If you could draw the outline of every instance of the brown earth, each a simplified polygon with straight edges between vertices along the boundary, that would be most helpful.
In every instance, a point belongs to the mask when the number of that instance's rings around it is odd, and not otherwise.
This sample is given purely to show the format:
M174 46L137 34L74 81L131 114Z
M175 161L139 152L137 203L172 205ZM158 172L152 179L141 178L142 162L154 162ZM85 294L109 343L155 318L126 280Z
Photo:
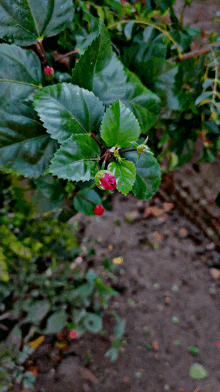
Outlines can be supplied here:
M124 263L118 267L117 278L114 282L114 287L119 293L111 302L110 309L116 311L126 322L123 348L116 362L110 363L104 354L110 346L109 336L83 335L80 339L75 339L59 365L51 359L46 359L45 354L48 350L45 343L34 353L40 372L36 385L36 391L54 391L87 392L95 390L102 392L160 392L164 391L187 392L220 392L220 349L217 345L220 340L220 268L207 268L220 265L220 255L215 249L215 245L194 225L188 221L174 208L169 210L170 205L162 202L157 198L154 205L149 207L149 202L141 202L131 196L126 197L116 194L113 199L113 212L106 212L102 217L83 217L82 221L86 228L84 233L85 247L95 247L96 254L93 258L93 268L97 271L101 267L104 257L108 257L110 262L115 257L123 257ZM194 363L199 363L207 370L208 376L202 380L193 380L189 375L189 368ZM113 325L110 312L106 312L104 327L109 331ZM199 349L198 355L193 356L188 348L191 344ZM92 355L90 362L85 366L88 355Z

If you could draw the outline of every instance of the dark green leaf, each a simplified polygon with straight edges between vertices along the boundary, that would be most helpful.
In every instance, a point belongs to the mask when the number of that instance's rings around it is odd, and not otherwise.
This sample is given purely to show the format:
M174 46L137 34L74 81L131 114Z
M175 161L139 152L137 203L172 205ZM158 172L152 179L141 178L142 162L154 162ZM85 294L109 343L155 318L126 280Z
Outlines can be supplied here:
M151 198L153 194L157 191L161 181L161 173L159 164L155 157L152 154L142 153L139 160L137 161L138 156L136 152L125 153L126 158L132 160L136 165L136 171L137 173L136 180L132 189L132 192L138 197L142 199L147 199ZM144 183L146 186L146 193L145 190Z
M73 181L87 181L94 178L97 171L97 164L99 157L99 147L97 143L88 135L77 134L73 136L66 142L62 145L53 158L49 169L51 173L61 178L67 179Z
M137 75L125 68L126 79L126 83L124 87L124 93L120 99L134 114L138 120L141 128L143 132L147 132L155 123L158 115L160 111L160 101L159 97L143 85Z
M42 320L50 309L50 305L48 301L38 301L32 306L28 312L28 314L24 321L25 322L38 322Z
M74 206L76 210L85 214L86 215L94 215L93 208L94 210L95 205L99 205L102 204L101 198L100 197L96 191L92 189L93 190L88 190L88 188L84 188L78 192L76 192L84 198L90 201L90 202L88 202L80 197L81 196L75 196L73 202ZM94 204L89 203L91 202L94 203Z
M116 101L106 112L103 119L101 127L101 137L109 147L118 146L122 148L130 146L130 142L137 140L139 136L141 131L137 120L133 114L128 108L119 101Z
M134 113L138 120L143 131L147 131L155 122L156 118L155 114L159 113L159 98L144 86L136 75L124 68L122 64L117 58L111 47L111 42L105 27L101 25L99 35L87 49L74 68L72 76L72 83L76 84L93 92L107 106L120 99Z
M36 181L35 179L35 184L37 188L33 193L32 202L35 206L37 208L37 212L42 213L52 211L60 208L65 194L64 188L62 183L63 181L58 179L54 177L50 174L46 174L48 175L40 176Z
M48 165L56 149L56 143L52 141L42 128L41 124L38 121L35 113L29 100L29 96L38 88L41 82L41 67L40 62L35 53L20 48L15 45L0 44L0 49L0 150L0 167L1 169L32 177L37 177L48 168Z
M20 347L22 340L22 334L21 329L17 326L15 326L12 330L7 338L7 343L11 346L12 346L18 350L20 349Z
M1 0L0 5L0 38L1 38L9 43L15 43L21 46L27 46L45 37L49 37L57 34L61 31L65 29L68 24L72 21L74 13L74 8L71 0L40 0L36 1L22 0Z
M99 316L93 313L87 313L84 318L83 321L86 328L89 332L95 333L99 332L102 328L102 318Z
M49 319L47 321L47 326L45 330L43 331L45 335L46 334L50 334L59 333L64 327L68 318L68 316L65 311L59 311L50 316Z
M136 173L135 165L131 162L124 159L121 163L117 162L113 162L108 165L108 170L112 172L115 176L117 180L117 187L118 191L119 191L125 195L131 190L133 185L135 181Z
M34 105L45 127L52 138L57 140L61 143L65 142L71 135L93 132L98 130L104 113L104 105L95 97L93 93L72 84L63 83L46 87L37 92L34 97Z

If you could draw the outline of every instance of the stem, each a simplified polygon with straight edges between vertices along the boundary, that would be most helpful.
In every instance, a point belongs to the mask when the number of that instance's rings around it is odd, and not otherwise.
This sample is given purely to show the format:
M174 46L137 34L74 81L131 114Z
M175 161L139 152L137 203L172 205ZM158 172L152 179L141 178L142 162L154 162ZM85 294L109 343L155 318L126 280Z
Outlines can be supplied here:
M94 207L95 205L96 204L92 202L84 197L78 193L76 192L71 193L74 195L72 196L76 196L93 205Z
M55 61L55 62L58 61L62 60L64 58L72 55L75 54L79 53L79 51L78 50L75 50L71 51L62 55L58 56Z
M96 141L102 151L103 146L104 147L95 135L96 134L92 133L89 135Z
M41 59L42 64L45 68L45 66L50 66L47 56L42 43L42 40L37 41L35 44L34 44Z
M121 150L118 151L121 153L123 153L133 151L137 151L136 148L131 148L129 149L128 147L127 149Z
M168 61L173 61L177 62L187 60L191 58L196 57L200 55L201 55L213 50L212 49L213 45L214 47L219 48L220 46L220 42L216 42L216 43L211 44L203 48L192 51L188 53L183 54L181 57L177 56L176 56L172 58L168 59Z

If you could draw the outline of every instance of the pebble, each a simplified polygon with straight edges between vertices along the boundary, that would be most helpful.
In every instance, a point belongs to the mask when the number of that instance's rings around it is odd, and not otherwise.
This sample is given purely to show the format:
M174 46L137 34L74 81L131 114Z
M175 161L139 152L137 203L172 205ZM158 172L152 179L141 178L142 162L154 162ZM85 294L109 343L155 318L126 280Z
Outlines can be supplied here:
M211 268L210 271L211 277L215 280L220 278L220 270L215 268Z

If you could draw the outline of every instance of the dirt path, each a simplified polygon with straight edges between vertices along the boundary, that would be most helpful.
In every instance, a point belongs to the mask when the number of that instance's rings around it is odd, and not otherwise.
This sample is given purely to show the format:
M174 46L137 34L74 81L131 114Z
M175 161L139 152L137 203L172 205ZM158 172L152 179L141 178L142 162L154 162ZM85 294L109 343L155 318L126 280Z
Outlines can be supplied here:
M104 355L110 345L109 339L94 335L85 335L73 342L65 358L54 371L48 362L47 369L42 357L38 357L38 365L47 372L41 373L36 384L36 391L47 391L60 392L64 390L72 392L87 392L95 390L99 392L160 392L164 391L187 392L220 392L220 372L219 368L220 352L218 345L220 338L220 280L216 277L220 274L218 269L208 269L209 264L220 259L220 255L215 251L214 246L200 231L197 227L190 223L175 209L169 210L169 205L157 200L154 206L144 210L148 202L143 205L131 196L125 198L118 194L113 199L113 212L107 212L101 217L83 217L83 223L86 228L84 235L86 248L93 247L97 254L89 261L97 271L102 264L104 257L108 257L110 262L115 257L123 257L124 263L118 267L117 278L113 286L120 293L111 303L111 310L115 309L126 321L124 346L117 361L112 364ZM193 363L199 363L207 370L208 376L202 380L193 380L188 373ZM199 353L194 357L187 348L191 345L199 348ZM107 315L104 327L108 330L112 320ZM89 354L91 359L84 367Z

